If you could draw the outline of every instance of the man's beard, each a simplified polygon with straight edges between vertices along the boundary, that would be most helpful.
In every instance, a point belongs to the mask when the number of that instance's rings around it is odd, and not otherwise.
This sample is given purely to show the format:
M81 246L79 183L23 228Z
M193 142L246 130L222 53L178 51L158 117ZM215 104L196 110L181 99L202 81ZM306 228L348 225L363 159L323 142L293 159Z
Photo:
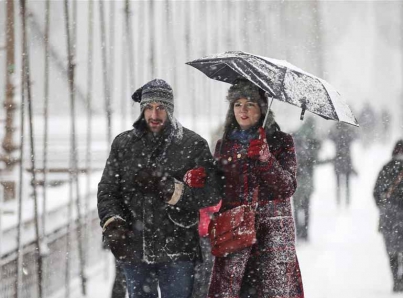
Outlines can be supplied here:
M149 130L155 134L158 134L162 132L166 126L167 120L165 123L161 120L159 119L149 119L147 122L147 126ZM157 131L154 131L152 128L155 128L155 126L153 127L151 122L154 122L154 126L156 123L161 128Z

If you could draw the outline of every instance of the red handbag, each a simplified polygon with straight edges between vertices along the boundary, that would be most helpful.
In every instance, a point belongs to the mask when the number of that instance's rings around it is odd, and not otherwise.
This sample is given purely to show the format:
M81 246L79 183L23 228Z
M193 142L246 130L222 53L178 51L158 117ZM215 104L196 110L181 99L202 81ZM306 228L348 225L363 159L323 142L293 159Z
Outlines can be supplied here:
M212 250L212 254L217 257L222 257L235 252L239 251L244 248L251 246L256 242L256 233L255 220L256 208L251 204L246 205L242 205L218 214L213 217L209 225L209 237L211 241ZM253 202L257 202L257 189L256 189L253 196Z

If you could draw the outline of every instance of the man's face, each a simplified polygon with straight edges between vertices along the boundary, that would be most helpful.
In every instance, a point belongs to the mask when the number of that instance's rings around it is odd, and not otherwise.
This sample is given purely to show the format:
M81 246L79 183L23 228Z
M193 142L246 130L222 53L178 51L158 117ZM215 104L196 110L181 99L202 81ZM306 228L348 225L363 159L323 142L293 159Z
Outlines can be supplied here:
M167 121L168 117L164 105L163 105L159 103L150 103L145 106L144 111L144 116L148 129L152 132L157 133L161 132L165 125Z

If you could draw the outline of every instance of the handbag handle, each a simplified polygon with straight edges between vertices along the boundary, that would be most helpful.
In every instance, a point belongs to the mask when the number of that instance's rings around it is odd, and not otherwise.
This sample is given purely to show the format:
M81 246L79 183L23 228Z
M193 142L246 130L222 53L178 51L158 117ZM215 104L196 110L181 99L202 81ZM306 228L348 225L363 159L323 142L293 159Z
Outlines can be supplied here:
M256 187L253 192L252 198L252 202L249 204L253 207L254 204L254 210L256 211L258 207L258 201L259 189L260 188Z

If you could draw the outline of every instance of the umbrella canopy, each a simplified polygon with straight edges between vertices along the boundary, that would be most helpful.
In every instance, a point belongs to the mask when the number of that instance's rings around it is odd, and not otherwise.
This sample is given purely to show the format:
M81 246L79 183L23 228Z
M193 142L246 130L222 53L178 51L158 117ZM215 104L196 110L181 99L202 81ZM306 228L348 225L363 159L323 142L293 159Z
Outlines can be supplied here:
M238 79L243 78L248 80L267 92L271 96L277 99L291 104L301 108L302 112L301 116L307 110L326 119L334 120L358 126L358 123L347 104L342 99L339 93L326 81L304 71L285 61L255 55L239 51L231 51L194 60L186 63L200 70L210 78L232 84Z

